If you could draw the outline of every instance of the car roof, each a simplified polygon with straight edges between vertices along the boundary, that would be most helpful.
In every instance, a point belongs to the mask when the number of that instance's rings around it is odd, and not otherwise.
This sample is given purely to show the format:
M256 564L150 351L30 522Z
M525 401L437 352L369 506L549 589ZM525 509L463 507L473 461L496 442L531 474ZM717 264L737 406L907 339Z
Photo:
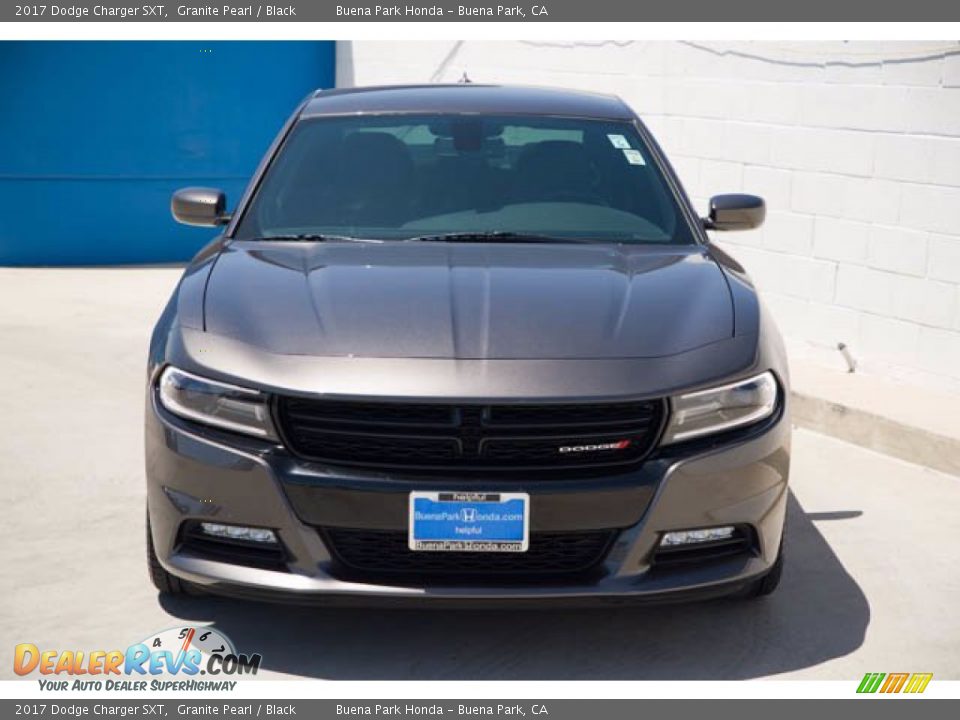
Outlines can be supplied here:
M515 86L486 85L465 83L344 88L316 91L307 101L301 112L301 117L371 113L457 113L518 114L614 119L634 119L634 114L620 98L612 95L552 88Z

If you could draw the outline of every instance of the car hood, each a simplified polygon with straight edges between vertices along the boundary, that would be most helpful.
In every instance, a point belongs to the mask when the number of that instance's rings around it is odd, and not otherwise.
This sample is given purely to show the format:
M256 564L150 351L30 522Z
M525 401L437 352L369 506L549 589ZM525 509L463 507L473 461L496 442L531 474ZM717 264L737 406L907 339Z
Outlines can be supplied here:
M204 302L205 330L280 354L382 358L509 359L567 359L664 357L732 337L734 329L733 307L726 279L718 266L698 247L515 244L256 242L231 242L218 258L209 277Z

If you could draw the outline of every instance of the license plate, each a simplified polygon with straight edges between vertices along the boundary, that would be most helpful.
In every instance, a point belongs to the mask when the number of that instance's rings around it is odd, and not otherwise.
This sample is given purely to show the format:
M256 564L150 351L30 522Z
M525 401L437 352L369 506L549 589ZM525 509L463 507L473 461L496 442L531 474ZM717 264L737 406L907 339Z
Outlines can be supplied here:
M414 551L520 552L525 552L529 545L529 495L525 493L451 492L415 492L410 492L408 547Z

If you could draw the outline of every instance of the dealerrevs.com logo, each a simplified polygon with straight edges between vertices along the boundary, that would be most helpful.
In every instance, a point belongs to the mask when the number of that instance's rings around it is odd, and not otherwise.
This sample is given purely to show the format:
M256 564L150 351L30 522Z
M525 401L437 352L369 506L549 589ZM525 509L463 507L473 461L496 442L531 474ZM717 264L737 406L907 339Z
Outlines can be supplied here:
M64 650L42 649L31 643L16 644L14 655L14 672L22 677L37 674L41 690L95 690L99 691L190 690L216 691L233 690L236 685L235 677L251 677L257 674L263 657L259 654L240 654L227 636L213 627L172 627L122 649Z

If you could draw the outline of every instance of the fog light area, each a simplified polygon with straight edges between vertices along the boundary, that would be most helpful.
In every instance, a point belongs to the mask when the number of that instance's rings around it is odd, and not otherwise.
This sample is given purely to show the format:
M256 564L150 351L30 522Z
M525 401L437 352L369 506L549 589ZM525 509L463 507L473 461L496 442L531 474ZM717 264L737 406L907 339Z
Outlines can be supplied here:
M277 543L277 539L275 533L269 529L221 524L215 523L204 522L200 524L203 533L210 536L261 543Z
M674 531L666 533L661 540L661 547L667 547L696 544L730 539L733 535L735 530L734 526L722 526L724 527L709 528L680 531Z

